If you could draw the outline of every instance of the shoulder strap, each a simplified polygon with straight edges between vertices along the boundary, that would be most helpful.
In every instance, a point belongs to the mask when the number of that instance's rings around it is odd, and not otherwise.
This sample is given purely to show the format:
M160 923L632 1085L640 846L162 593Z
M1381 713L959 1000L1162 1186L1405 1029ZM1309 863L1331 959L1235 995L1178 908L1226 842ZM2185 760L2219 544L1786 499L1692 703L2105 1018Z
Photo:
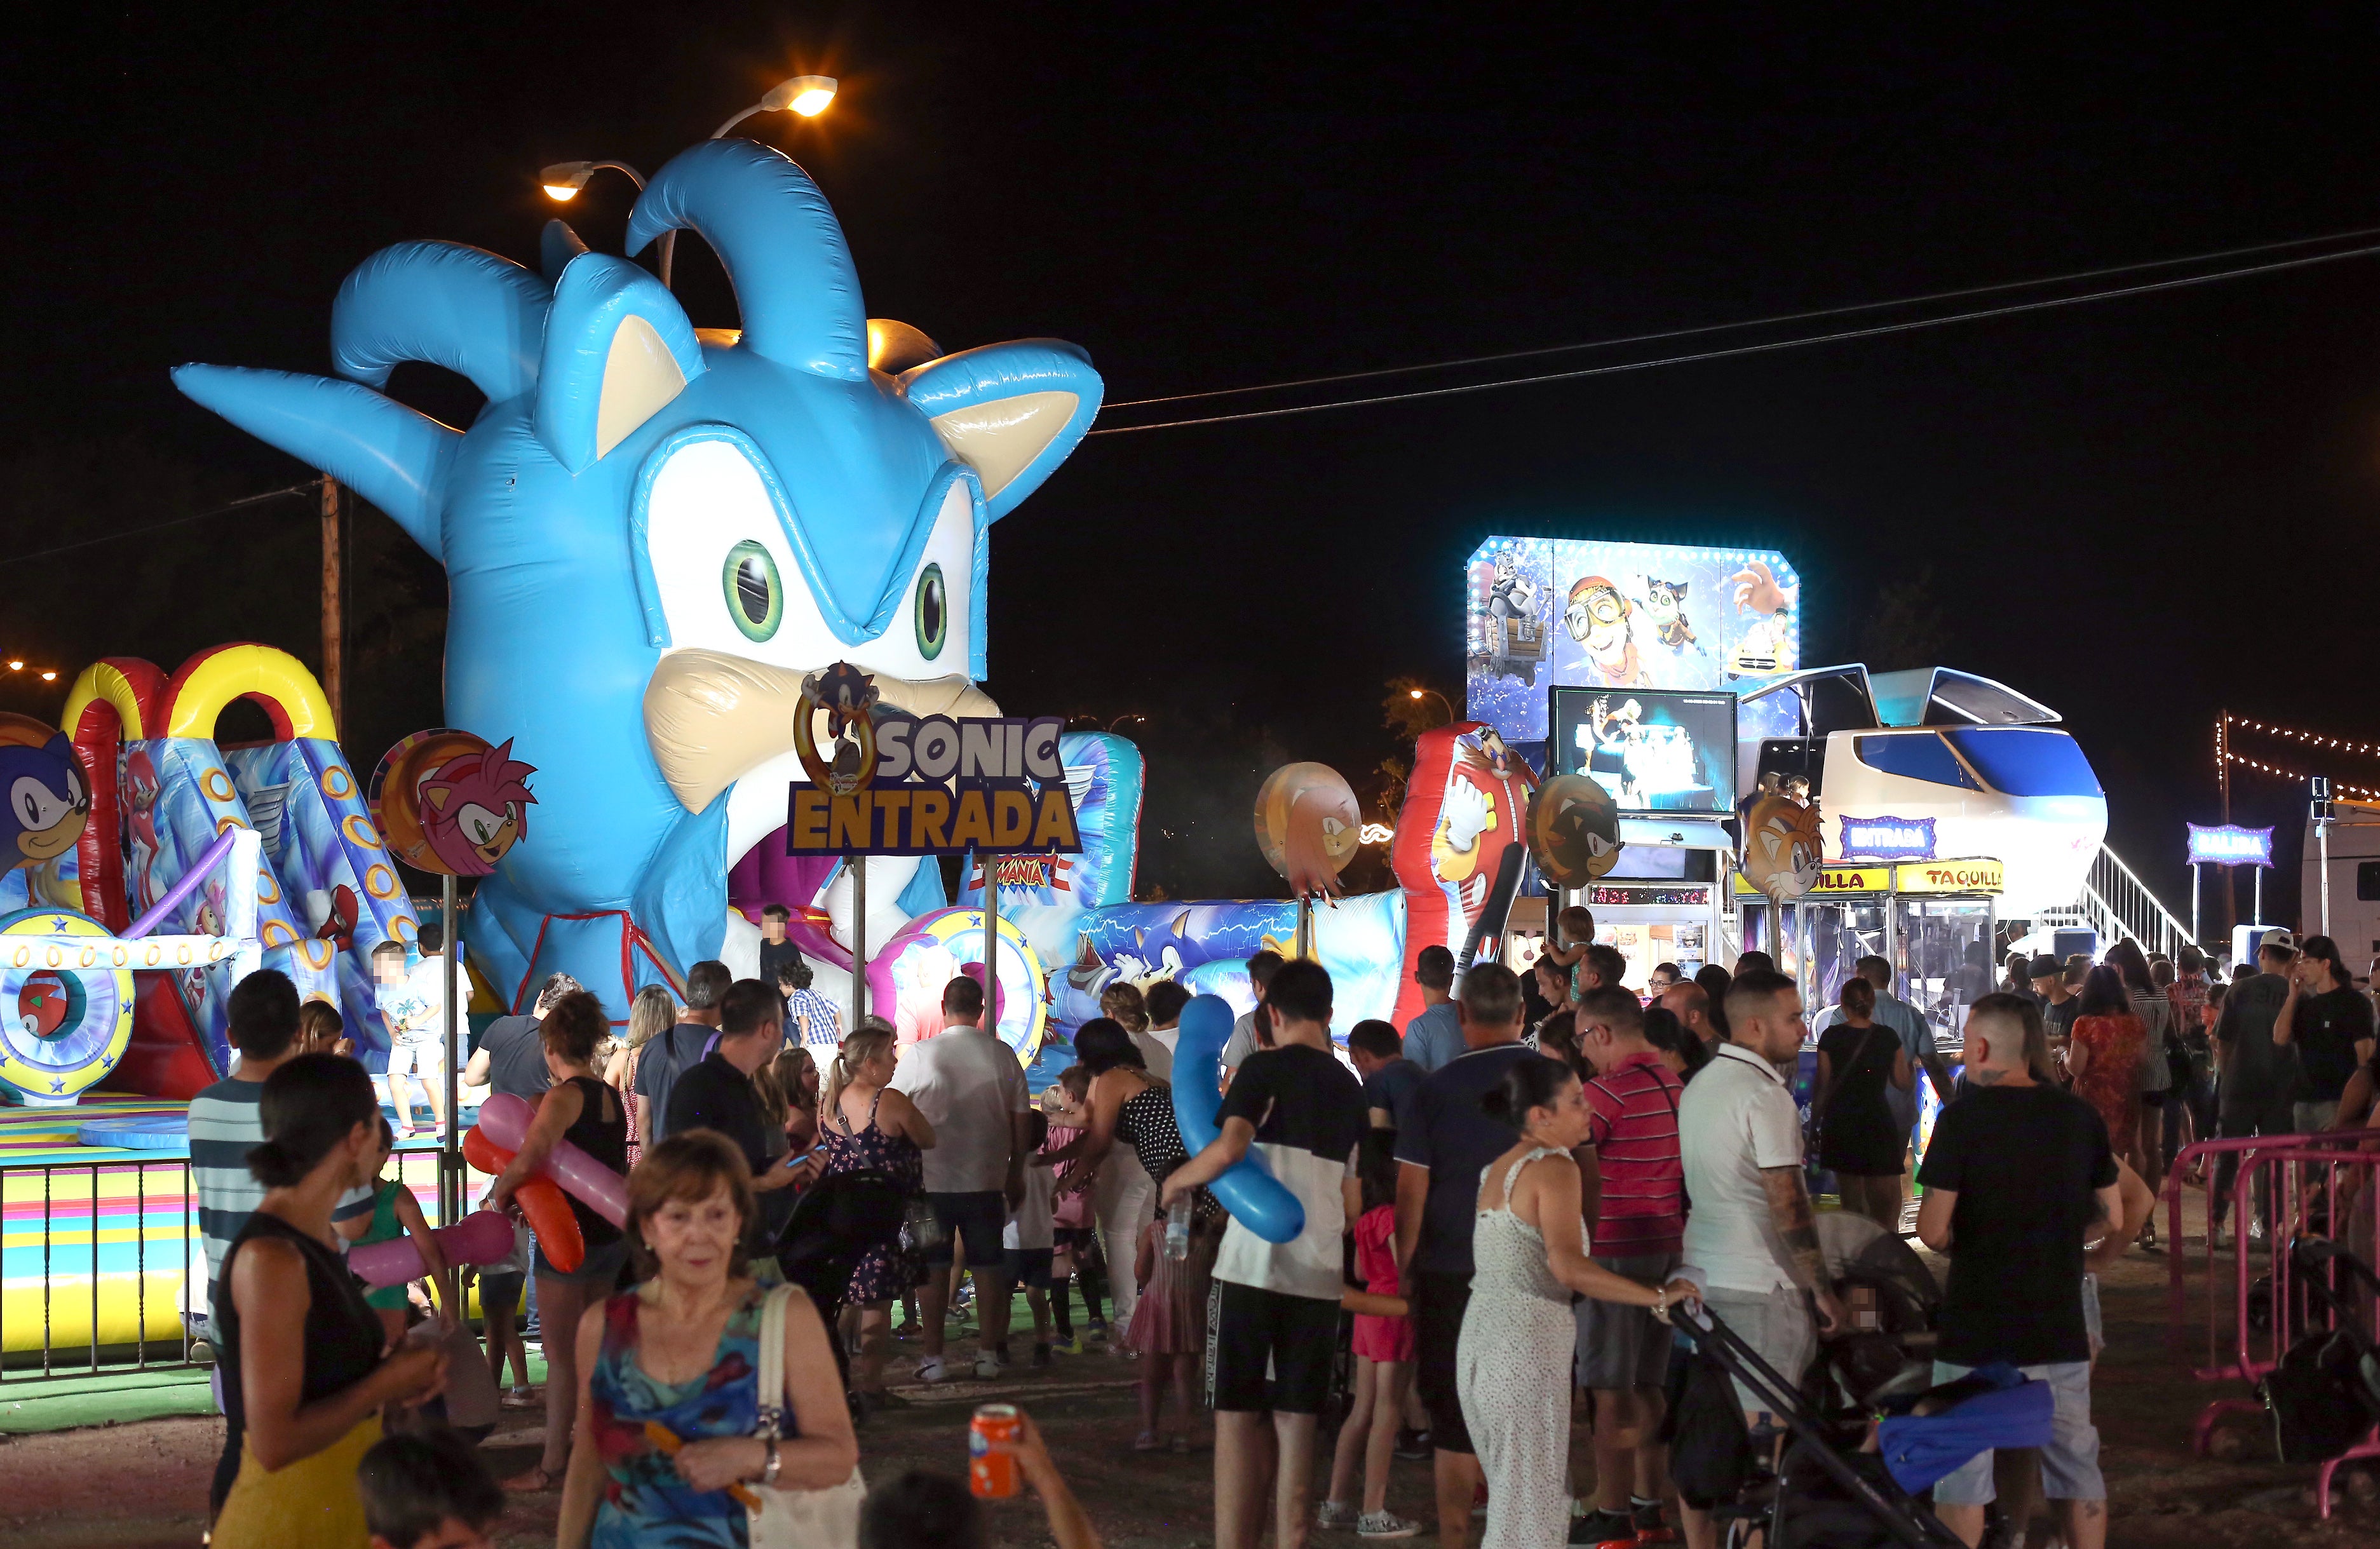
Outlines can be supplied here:
M758 1356L758 1422L755 1434L783 1438L784 1342L783 1330L787 1308L795 1289L790 1283L771 1288L762 1303Z

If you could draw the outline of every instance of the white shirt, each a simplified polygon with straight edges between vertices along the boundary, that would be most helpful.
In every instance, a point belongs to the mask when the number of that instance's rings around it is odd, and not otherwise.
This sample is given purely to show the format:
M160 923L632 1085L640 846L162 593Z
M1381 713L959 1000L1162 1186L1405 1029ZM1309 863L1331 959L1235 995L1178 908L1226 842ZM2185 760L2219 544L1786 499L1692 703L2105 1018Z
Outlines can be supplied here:
M1794 1286L1791 1255L1772 1219L1762 1170L1803 1164L1803 1149L1798 1109L1786 1082L1767 1060L1736 1045L1725 1042L1681 1095L1678 1117L1686 1190L1692 1202L1682 1245L1682 1258L1702 1268L1714 1288L1764 1294L1779 1286Z
M451 973L459 991L462 979L458 951L422 956L401 983L379 986L375 1003L394 1025L395 1042L409 1045L434 1044L443 1040L444 983ZM463 1002L458 998L458 1012Z
M1029 1101L1024 1072L1013 1049L1002 1040L973 1026L954 1025L902 1051L891 1085L910 1097L933 1128L938 1144L924 1153L924 1187L929 1193L980 1192L1004 1189L1014 1116L1027 1112Z
M1024 1197L1012 1214L1003 1229L1003 1248L1019 1250L1046 1250L1053 1247L1052 1204L1055 1180L1053 1168L1028 1162L1024 1170Z
M1149 1074L1170 1083L1172 1060L1172 1035L1176 1030L1170 1029L1163 1035L1147 1031L1127 1033L1130 1039L1142 1055Z

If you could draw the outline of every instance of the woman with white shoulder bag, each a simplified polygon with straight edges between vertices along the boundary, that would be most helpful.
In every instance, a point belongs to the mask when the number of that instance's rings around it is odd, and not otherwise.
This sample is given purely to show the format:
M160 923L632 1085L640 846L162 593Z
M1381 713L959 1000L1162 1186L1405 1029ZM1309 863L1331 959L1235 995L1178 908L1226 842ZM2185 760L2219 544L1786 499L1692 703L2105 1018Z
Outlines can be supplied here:
M853 1427L826 1328L806 1293L789 1285L764 1291L746 1271L746 1241L757 1215L744 1156L721 1135L694 1130L648 1150L631 1175L625 1232L644 1283L588 1311L577 1331L581 1391L556 1543L565 1549L623 1549L652 1542L711 1549L852 1549L864 1495Z

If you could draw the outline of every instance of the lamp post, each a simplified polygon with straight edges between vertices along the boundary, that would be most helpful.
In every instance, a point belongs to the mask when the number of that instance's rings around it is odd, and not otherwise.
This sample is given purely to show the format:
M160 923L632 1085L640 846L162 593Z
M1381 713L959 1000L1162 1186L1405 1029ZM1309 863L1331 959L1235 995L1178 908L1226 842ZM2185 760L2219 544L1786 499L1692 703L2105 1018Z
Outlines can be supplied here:
M839 83L832 77L806 75L790 79L772 88L755 103L734 115L708 137L721 139L747 119L763 112L788 111L804 117L815 117L825 110L836 94ZM546 195L557 202L566 203L577 196L597 171L614 170L630 178L641 195L647 185L645 176L629 163L609 160L557 163L543 168L538 178ZM658 252L658 277L666 288L671 283L675 232L662 233Z
M1423 700L1425 696L1437 698L1446 709L1449 725L1459 719L1454 712L1450 700L1441 692L1429 688L1415 688L1408 691L1411 698L1415 701Z

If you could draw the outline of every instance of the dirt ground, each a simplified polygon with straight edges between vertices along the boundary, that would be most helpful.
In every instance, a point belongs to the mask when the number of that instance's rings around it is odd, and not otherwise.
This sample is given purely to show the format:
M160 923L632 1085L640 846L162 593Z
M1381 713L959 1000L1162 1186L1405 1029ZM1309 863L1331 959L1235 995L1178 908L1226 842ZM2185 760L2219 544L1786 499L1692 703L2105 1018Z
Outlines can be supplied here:
M2204 1357L2204 1323L2191 1324L2188 1353L2178 1357L2168 1349L2165 1260L2135 1252L2102 1292L2109 1347L2095 1374L2095 1406L2110 1487L2111 1543L2145 1549L2270 1549L2274 1543L2380 1546L2380 1471L2343 1473L2331 1520L2314 1519L2310 1470L2272 1463L2268 1432L2255 1416L2243 1418L2241 1460L2217 1461L2190 1455L2191 1422L2213 1398L2245 1395L2243 1386L2198 1383L2189 1370ZM1030 1409L1107 1543L1120 1549L1176 1549L1212 1542L1211 1452L1135 1454L1129 1445L1137 1426L1127 1365L1111 1356L1086 1355L989 1386L967 1382L906 1391L920 1401L862 1430L863 1469L877 1481L915 1466L961 1471L970 1408L990 1398L1017 1400ZM22 1437L0 1443L0 1542L17 1549L184 1549L199 1542L207 1479L221 1439L220 1421L175 1419ZM551 1543L557 1498L550 1495L519 1500L497 1536L505 1549ZM532 1464L540 1432L510 1418L486 1446L489 1464L502 1475ZM996 1543L1021 1546L1047 1543L1038 1507L1022 1500L994 1505ZM1397 1463L1389 1505L1402 1516L1425 1519L1430 1507L1427 1466ZM1573 1478L1585 1489L1591 1473L1584 1428L1574 1434ZM2204 1318L2204 1296L2193 1283L2192 1317Z

